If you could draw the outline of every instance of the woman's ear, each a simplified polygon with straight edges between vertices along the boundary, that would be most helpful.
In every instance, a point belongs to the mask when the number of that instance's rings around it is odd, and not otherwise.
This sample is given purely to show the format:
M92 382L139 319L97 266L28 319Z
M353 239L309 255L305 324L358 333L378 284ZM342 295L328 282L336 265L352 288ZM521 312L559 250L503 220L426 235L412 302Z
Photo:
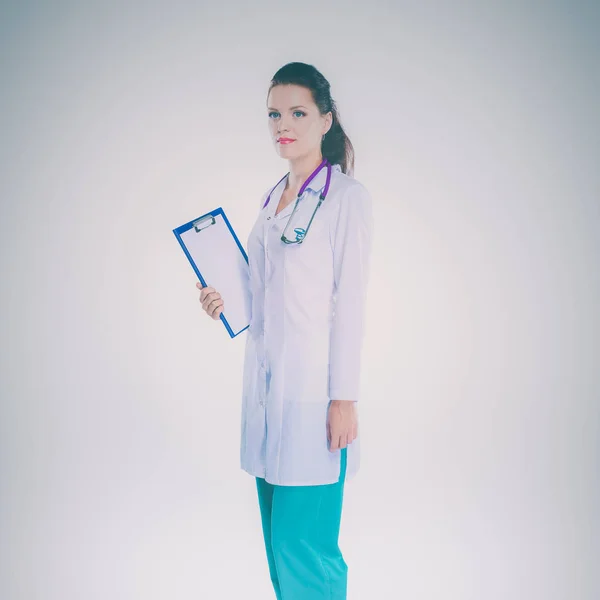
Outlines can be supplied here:
M323 134L324 135L328 133L331 128L333 117L332 113L331 111L327 113L326 118L326 129Z

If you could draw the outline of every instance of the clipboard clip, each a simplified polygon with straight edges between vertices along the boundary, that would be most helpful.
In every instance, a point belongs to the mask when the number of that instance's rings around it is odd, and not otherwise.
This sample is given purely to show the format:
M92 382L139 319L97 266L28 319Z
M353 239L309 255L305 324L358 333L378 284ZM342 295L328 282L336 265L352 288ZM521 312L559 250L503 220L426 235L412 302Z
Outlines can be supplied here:
M215 217L212 215L208 215L204 217L193 222L192 224L196 232L199 232L204 229L216 223Z

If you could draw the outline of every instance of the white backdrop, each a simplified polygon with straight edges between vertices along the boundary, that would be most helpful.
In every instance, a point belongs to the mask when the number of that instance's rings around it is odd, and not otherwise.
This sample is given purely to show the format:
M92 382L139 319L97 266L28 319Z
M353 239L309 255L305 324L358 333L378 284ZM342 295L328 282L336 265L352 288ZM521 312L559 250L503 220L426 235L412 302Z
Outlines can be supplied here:
M356 152L356 175L374 199L375 234L359 416L362 456L360 474L346 485L340 544L349 568L349 600L378 598L424 600L591 600L600 596L597 573L599 545L600 241L598 10L582 2L372 2L209 3L2 2L0 22L0 232L1 236L0 595L4 600L272 599L254 480L238 466L244 334L233 340L200 309L195 277L171 229L222 205L245 246L261 194L288 171L269 140L265 96L270 78L280 66L295 59L313 64L325 74Z

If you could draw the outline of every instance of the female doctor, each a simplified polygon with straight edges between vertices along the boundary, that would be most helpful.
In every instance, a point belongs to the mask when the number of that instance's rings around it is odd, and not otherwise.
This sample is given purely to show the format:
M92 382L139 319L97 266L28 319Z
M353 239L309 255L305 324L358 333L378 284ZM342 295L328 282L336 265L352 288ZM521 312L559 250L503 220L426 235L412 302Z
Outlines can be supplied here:
M359 463L357 404L359 393L361 350L365 319L365 306L373 228L371 198L365 187L352 177L353 148L341 125L327 79L313 66L293 61L279 69L271 81L267 97L269 131L277 153L288 161L289 171L277 184L264 192L258 207L258 218L248 238L249 284L252 293L251 316L245 348L240 454L241 468L255 477L270 577L278 600L345 600L348 568L338 545L344 482L358 472ZM212 319L219 319L225 303L214 287L198 285L202 307Z

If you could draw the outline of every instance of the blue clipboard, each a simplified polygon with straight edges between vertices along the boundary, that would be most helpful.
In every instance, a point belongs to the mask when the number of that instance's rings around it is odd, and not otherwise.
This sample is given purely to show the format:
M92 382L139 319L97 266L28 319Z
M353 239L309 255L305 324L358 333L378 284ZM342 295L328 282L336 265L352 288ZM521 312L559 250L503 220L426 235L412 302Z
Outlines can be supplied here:
M220 293L224 303L224 310L219 316L232 339L249 327L251 306L251 298L248 257L221 206L220 207L174 229L173 232L199 280L203 286L210 286Z

